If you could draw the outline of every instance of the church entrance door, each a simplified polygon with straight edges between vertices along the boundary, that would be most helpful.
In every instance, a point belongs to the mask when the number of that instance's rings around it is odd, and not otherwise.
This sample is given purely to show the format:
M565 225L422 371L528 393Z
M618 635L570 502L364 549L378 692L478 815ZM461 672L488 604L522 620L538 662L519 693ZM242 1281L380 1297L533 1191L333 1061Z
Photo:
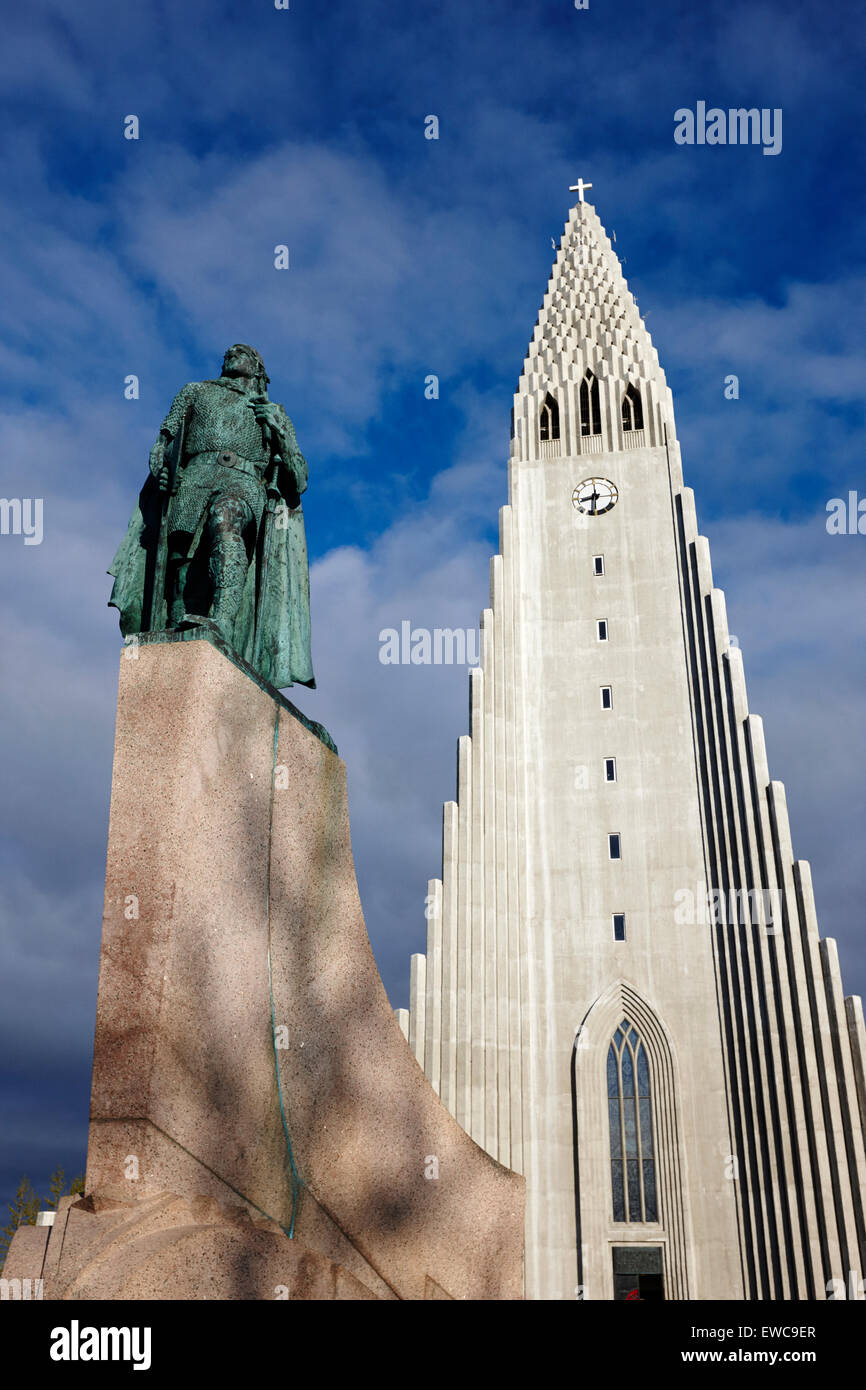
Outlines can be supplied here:
M661 1247L644 1245L614 1247L612 1251L614 1284L614 1301L665 1301Z

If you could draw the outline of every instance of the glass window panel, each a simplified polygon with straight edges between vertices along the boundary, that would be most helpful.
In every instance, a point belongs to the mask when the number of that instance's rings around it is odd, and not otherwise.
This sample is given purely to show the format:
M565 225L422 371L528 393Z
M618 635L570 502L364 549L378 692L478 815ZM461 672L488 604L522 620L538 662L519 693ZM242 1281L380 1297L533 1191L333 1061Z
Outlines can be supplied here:
M620 1119L620 1105L618 1099L609 1099L608 1103L609 1111L611 1154L612 1159L622 1159Z
M637 1047L638 1041L638 1037L636 1031L632 1029L629 1036L629 1040L631 1044L633 1049Z
M660 1247L641 1245L639 1246L613 1246L613 1269L615 1274L626 1275L651 1274L662 1274L662 1255Z
M612 1043L609 1049L607 1063L607 1071L608 1093L608 1097L618 1097L619 1093L619 1085L617 1061L616 1053Z
M629 1159L626 1163L627 1174L629 1221L642 1221L641 1211L638 1163L637 1159Z
M639 1115L642 1153L645 1158L653 1157L653 1147L650 1099L640 1099L638 1103L639 1107Z
M626 1215L622 1167L622 1161L616 1160L611 1163L613 1202L613 1220L623 1222L627 1221Z
M623 1103L624 1130L626 1151L625 1158L637 1158L637 1136L635 1110L633 1099L626 1098Z
M642 1045L638 1048L637 1059L638 1095L642 1097L649 1097L650 1091L648 1063L645 1051Z
M633 1063L631 1054L628 1048L624 1048L622 1056L622 1071L623 1093L626 1097L634 1097L634 1084Z
M643 1165L645 1212L645 1221L658 1221L654 1161L645 1159Z
M652 1158L652 1116L649 1112L649 1101L638 1101L638 1111L641 1118L641 1149L644 1154L644 1158Z

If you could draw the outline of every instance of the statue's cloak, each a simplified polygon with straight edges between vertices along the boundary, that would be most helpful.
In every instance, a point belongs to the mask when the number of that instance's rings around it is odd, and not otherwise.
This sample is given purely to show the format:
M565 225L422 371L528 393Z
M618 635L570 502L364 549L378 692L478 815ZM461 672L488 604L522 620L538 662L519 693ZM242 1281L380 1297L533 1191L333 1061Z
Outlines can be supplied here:
M267 681L278 689L299 683L315 688L310 645L309 574L304 520L293 472L280 467L278 481L281 499L270 523L270 559L266 567L268 512L264 513L258 537L255 557L248 570L242 601L233 626L234 639L228 644ZM166 498L151 475L142 490L127 531L108 571L115 579L108 605L118 608L123 636L166 629L168 622L167 602L164 596L158 612L151 615L157 554L161 542L160 525ZM267 567L259 620L262 632L258 656L254 661L256 596Z

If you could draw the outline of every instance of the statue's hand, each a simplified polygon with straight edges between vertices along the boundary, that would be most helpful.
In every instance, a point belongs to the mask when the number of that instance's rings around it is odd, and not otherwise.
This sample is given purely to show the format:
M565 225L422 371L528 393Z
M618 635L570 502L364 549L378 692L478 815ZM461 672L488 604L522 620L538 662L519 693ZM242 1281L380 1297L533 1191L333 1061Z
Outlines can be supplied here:
M156 476L160 492L164 493L168 491L170 484L170 471L167 465L163 464Z
M165 441L160 437L154 445L150 452L149 459L150 470L154 477L159 479L160 474L165 468Z
M279 432L282 428L282 419L280 410L276 404L261 397L252 397L248 403L252 409L259 423L267 425L272 431Z

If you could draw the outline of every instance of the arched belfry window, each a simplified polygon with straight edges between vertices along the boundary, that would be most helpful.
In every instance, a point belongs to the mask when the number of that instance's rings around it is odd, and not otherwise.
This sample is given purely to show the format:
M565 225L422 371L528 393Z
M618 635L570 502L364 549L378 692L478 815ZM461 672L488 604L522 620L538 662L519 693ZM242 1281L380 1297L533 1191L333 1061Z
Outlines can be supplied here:
M591 370L587 370L580 386L579 397L581 436L597 435L601 433L601 418L599 388L598 380Z
M559 407L554 397L548 392L542 405L540 415L540 437L541 441L559 440L560 436Z
M629 384L624 394L622 402L622 421L624 431L642 430L644 426L642 402L640 393L633 384Z
M656 1222L658 1218L649 1064L644 1046L635 1028L626 1018L616 1030L607 1055L607 1089L609 1114L613 1218L615 1222Z

